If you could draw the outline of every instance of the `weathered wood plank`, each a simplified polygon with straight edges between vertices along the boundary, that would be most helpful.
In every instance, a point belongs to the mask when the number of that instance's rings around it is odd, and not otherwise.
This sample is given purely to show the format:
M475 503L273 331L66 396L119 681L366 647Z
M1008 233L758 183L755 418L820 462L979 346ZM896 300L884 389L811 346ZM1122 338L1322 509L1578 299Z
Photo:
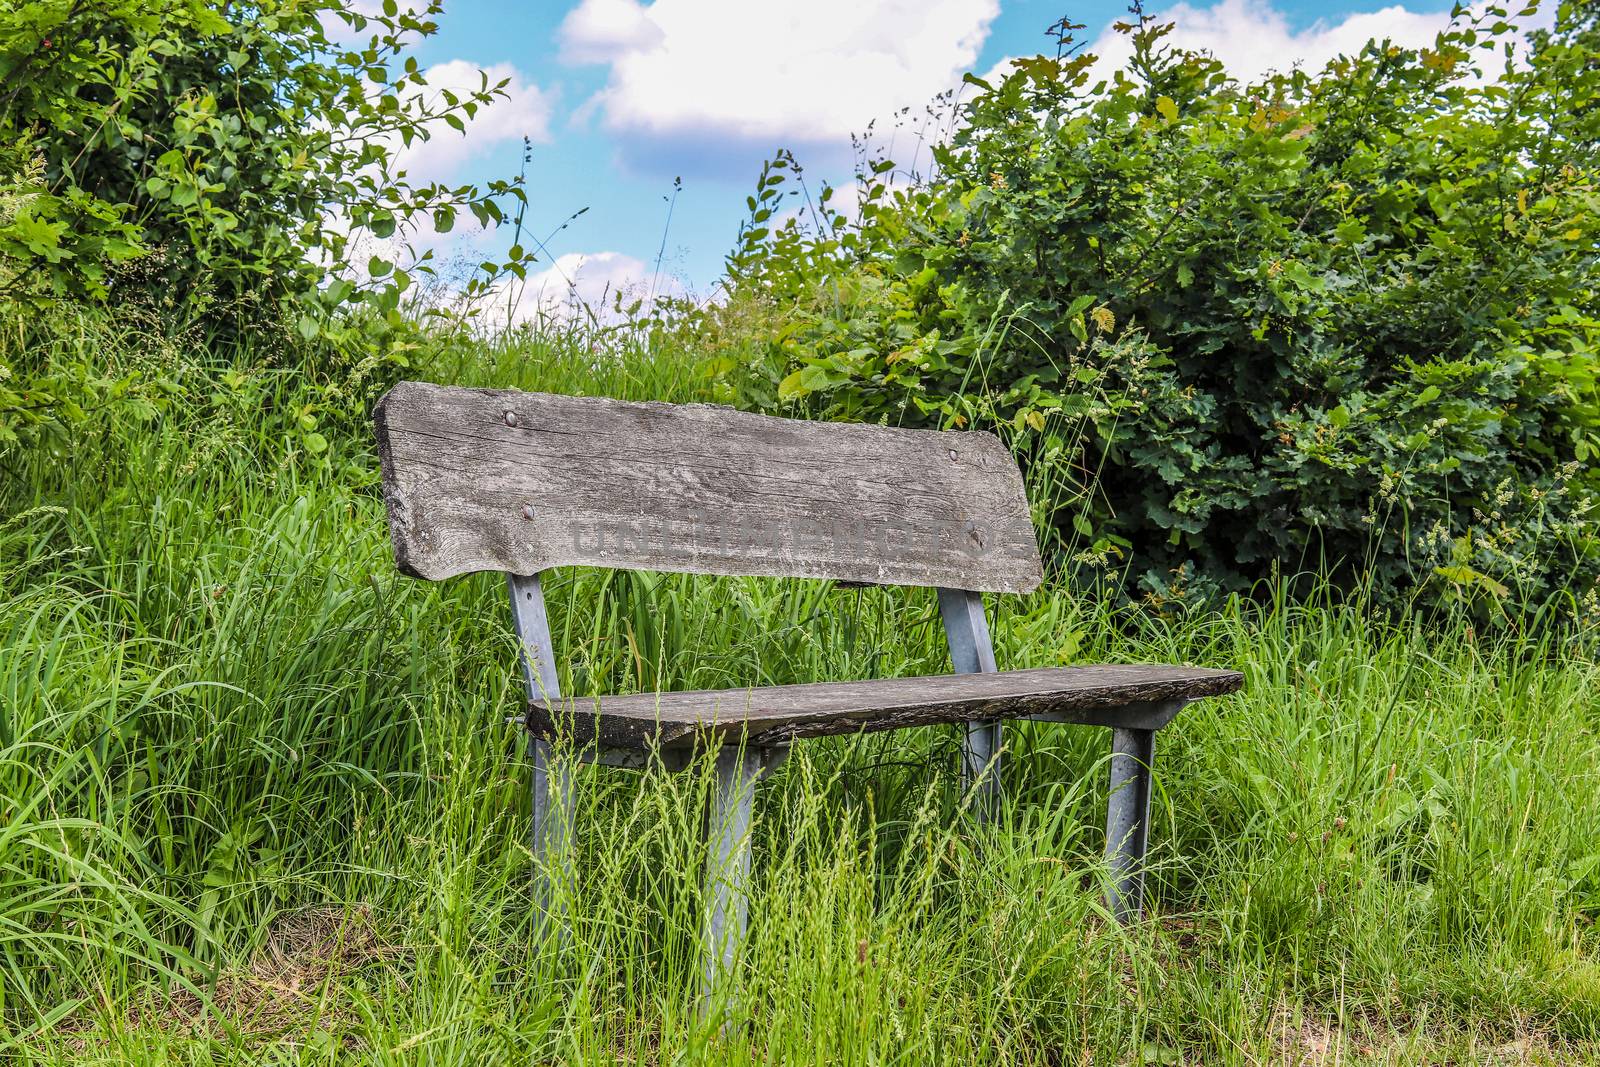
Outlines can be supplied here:
M1101 665L727 690L607 696L530 703L529 728L540 737L570 736L580 747L594 744L627 748L692 744L702 734L741 736L751 746L784 744L796 738L975 720L1015 719L1039 715L1097 725L1120 725L1117 709L1225 694L1241 688L1239 672L1158 665Z
M403 381L386 395L375 411L386 501L397 562L404 573L433 580L482 569L529 575L557 565L588 565L702 573L827 578L848 581L1023 592L1038 586L1041 569L1022 480L1014 459L991 433L916 430L783 419L703 405L676 405L458 388Z

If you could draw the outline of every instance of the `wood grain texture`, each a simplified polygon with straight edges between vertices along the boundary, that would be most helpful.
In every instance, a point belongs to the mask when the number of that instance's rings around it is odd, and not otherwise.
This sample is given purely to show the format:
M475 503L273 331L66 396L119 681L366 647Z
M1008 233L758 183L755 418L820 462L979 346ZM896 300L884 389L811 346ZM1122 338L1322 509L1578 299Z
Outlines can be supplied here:
M752 746L783 744L798 738L964 721L1010 719L1040 715L1096 725L1121 725L1118 710L1230 693L1240 689L1243 675L1232 671L1156 665L1104 665L726 690L611 696L530 702L528 728L543 738L569 737L581 747L593 744L623 748L688 745L704 734L740 736Z
M944 586L995 592L1027 592L1040 582L1040 562L1020 473L1012 456L991 433L912 430L784 419L704 405L676 405L458 388L402 381L378 403L375 418L390 529L399 569L415 577L438 579L484 569L529 575L557 565L586 565L700 573L822 578L869 583Z

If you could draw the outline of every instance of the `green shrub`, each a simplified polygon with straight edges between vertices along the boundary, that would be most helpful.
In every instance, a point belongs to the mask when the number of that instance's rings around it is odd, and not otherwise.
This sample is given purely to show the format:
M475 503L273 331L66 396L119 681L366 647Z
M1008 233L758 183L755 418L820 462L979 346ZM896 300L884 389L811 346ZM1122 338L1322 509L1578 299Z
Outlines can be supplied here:
M857 218L831 211L829 195L772 229L793 162L782 157L764 172L741 247L730 259L732 305L771 301L789 321L774 343L789 363L780 398L837 416L948 425L998 422L1033 464L1035 483L1057 487L1043 506L1063 540L1091 559L1126 566L1154 596L1183 596L1199 587L1241 588L1281 567L1321 567L1394 595L1426 585L1428 595L1527 600L1593 582L1598 545L1593 524L1600 414L1596 396L1599 81L1596 27L1571 9L1498 79L1478 75L1512 38L1500 11L1457 23L1425 51L1375 43L1314 75L1297 71L1241 86L1209 58L1169 48L1161 24L1123 25L1135 44L1132 76L1091 85L1092 58L1072 51L1019 61L997 86L980 81L930 180L889 183L887 159L865 169Z
M160 254L142 275L159 292L200 292L220 304L247 298L271 310L276 302L307 338L316 334L339 305L360 301L394 313L417 265L373 259L367 270L330 279L330 265L344 265L356 235L390 238L423 224L447 232L459 214L471 212L486 224L502 218L504 200L523 197L518 182L493 182L484 187L416 183L393 164L395 148L436 135L451 136L504 92L486 78L476 92L429 92L412 47L436 31L437 0L417 14L388 0L379 13L363 14L337 0L267 0L221 5L203 0L29 0L0 13L0 194L26 198L22 210L0 220L0 253L13 262L7 297L100 297L107 295L109 267L139 254Z
M505 91L486 79L475 92L429 91L412 47L436 31L437 0L421 12L403 11L391 0L369 15L338 0L263 0L227 5L201 0L29 0L0 9L0 330L0 453L50 437L60 442L88 411L111 415L108 398L160 393L160 377L128 376L90 353L64 378L50 353L61 341L100 329L81 318L109 308L108 330L129 317L154 335L179 336L210 349L276 353L315 378L331 360L338 379L362 378L375 358L398 366L421 339L406 298L417 272L429 272L432 253L412 254L403 241L420 226L444 233L468 212L487 225L524 200L520 180L456 186L415 182L396 163L396 148L433 136L454 136ZM468 296L484 291L502 271L522 272L530 257L516 249L468 283ZM354 254L365 237L391 241L382 255Z

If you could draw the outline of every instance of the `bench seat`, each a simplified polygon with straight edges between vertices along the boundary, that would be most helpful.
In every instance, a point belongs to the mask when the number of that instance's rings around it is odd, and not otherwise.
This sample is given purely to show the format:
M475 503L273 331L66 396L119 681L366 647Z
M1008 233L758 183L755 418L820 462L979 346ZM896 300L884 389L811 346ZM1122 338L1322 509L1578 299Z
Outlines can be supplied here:
M580 747L631 749L689 747L706 734L738 737L750 746L782 745L798 738L967 721L1029 718L1150 730L1164 726L1188 700L1234 692L1242 686L1239 672L1164 665L1129 664L1025 669L1011 671L733 689L601 696L529 703L528 726L542 740L568 736Z

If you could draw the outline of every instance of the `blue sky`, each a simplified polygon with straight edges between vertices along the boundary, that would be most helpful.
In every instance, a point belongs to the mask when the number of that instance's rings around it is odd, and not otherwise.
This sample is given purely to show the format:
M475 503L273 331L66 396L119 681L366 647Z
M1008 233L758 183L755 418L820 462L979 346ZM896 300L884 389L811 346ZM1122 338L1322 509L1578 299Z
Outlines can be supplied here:
M1049 45L1043 31L1065 12L1086 26L1078 36L1115 53L1107 28L1126 13L1125 3L1024 0L693 0L447 0L440 31L416 53L434 85L465 84L475 68L512 79L510 99L490 109L465 138L446 130L406 161L413 178L483 179L517 172L523 133L534 139L528 178L530 228L542 239L580 208L590 209L551 239L532 290L554 297L573 279L586 299L615 284L643 291L653 283L674 177L682 176L657 288L709 294L737 230L761 160L781 145L795 150L812 179L849 179L849 135L875 120L890 135L896 108L925 105L940 89L956 86L964 69L987 74L1010 57L1035 54ZM1181 42L1210 49L1243 76L1299 61L1315 66L1375 35L1424 44L1447 20L1448 4L1304 3L1293 0L1203 0L1149 9L1174 19ZM435 253L445 259L509 244L508 233L455 236ZM907 144L904 133L890 154L903 163Z

